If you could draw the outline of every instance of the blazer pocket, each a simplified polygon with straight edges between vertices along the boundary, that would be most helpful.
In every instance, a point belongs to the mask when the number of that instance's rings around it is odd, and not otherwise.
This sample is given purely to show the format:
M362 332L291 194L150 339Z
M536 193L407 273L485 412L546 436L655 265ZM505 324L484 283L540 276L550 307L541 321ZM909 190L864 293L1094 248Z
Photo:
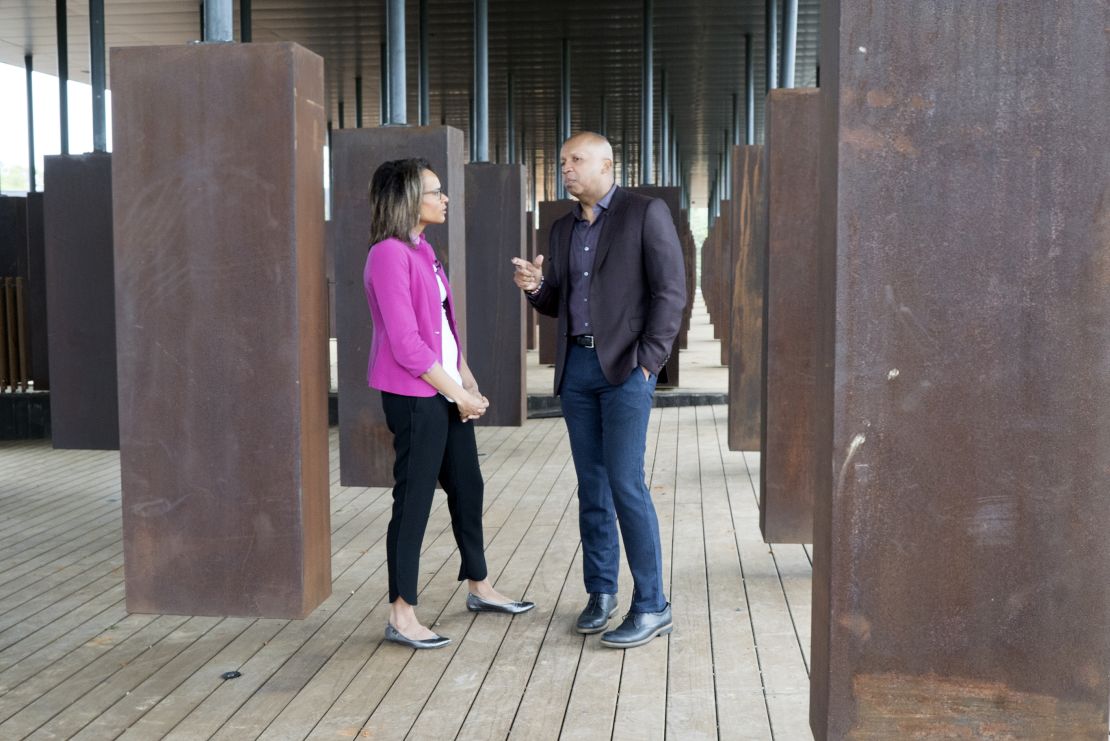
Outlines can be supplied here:
M628 326L630 331L634 333L638 333L642 332L643 328L643 317L633 317L628 320Z

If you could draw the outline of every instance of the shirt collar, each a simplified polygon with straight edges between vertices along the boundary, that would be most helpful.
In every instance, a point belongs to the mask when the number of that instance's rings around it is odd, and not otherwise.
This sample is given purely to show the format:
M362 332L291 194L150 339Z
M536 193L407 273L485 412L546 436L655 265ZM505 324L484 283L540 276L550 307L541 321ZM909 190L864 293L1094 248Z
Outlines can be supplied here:
M595 211L595 216L598 216L609 209L613 197L618 186L615 182L607 193L600 199L594 207ZM581 203L580 203L576 211L576 218L581 221L585 220Z

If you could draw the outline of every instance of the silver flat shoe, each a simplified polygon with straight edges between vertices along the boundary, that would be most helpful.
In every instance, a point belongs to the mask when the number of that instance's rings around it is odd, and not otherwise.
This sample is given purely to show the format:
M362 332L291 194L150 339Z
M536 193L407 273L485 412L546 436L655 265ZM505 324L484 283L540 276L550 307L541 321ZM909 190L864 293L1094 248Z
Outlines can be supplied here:
M511 614L519 614L532 610L536 605L532 602L522 601L518 602L496 603L488 601L472 593L468 593L466 604L467 609L472 612L493 612Z
M449 644L452 639L442 636L436 635L434 638L419 640L409 638L400 633L392 624L387 623L384 636L384 640L415 649L429 649L440 648Z

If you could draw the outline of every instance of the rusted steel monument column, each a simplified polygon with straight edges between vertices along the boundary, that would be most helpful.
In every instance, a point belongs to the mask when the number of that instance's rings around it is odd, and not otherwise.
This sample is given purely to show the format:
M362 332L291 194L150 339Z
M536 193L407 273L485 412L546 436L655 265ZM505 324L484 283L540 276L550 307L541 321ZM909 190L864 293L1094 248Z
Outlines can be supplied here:
M113 179L111 154L96 152L90 154L49 156L45 158L46 191L43 199L48 356L49 360L51 432L53 448L116 450L120 445L119 413L117 395L117 342L113 264Z
M820 102L818 89L777 89L768 93L764 176L766 241L763 313L761 391L760 529L767 543L811 543L813 536L813 501L819 462L816 455L814 418L818 314L817 285L819 189Z
M303 618L331 593L327 417L328 363L322 172L325 127L322 58L292 43L228 44L121 48L112 51L114 140L113 169L124 545L128 610L135 612Z
M484 425L521 426L526 418L525 297L511 280L512 258L523 255L526 248L525 221L525 174L523 166L482 163L472 163L465 166L467 198L466 243L467 272L471 281L468 311L476 321L468 336L466 358L483 394L490 400L489 410L477 421Z
M428 226L424 233L447 271L455 302L455 317L460 331L462 346L466 348L466 210L463 132L447 126L397 127L334 130L333 210L336 282L336 325L338 348L338 395L340 438L340 482L345 486L393 486L393 437L386 424L379 391L367 386L367 369L373 330L363 282L370 228L368 189L373 173L385 161L420 156L428 161L449 198L447 223Z
M550 235L554 222L576 207L578 202L572 199L552 200L539 203L539 225L535 245L536 254L542 254L545 259L550 259ZM538 327L538 355L539 363L545 365L554 365L557 351L557 340L556 336L558 324L557 319L536 312Z
M762 359L763 351L763 294L766 239L764 204L764 154L762 145L747 145L732 148L735 159L732 169L734 214L731 245L725 245L722 252L731 259L723 261L728 278L722 300L723 310L729 313L728 330L729 369L728 438L729 449L753 451L760 448Z
M1110 507L1107 497L1110 445L1110 127L1106 126L1110 60L1107 6L1094 2L854 3L831 0L822 4L821 299L836 311L823 316L818 400L823 464L815 521L811 723L817 739L967 738L1106 739L1110 668Z

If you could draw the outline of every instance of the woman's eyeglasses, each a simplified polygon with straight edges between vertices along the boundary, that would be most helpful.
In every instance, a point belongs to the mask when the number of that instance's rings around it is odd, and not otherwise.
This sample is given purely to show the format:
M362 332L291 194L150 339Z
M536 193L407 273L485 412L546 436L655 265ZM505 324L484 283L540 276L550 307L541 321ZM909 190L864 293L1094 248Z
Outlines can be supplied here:
M448 195L441 189L437 189L423 192L423 195L433 195L437 200L441 200Z

